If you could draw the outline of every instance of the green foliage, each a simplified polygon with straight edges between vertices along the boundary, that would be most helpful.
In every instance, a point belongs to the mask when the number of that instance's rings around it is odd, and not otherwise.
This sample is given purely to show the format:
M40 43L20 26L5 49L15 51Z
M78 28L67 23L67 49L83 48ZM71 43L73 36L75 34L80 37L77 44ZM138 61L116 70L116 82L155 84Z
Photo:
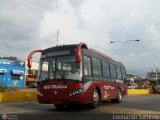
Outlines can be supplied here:
M0 59L5 59L14 60L18 60L18 58L17 57L9 56L1 57L0 55Z
M155 80L150 80L151 85L152 84L156 84L158 82Z
M5 92L7 90L7 86L0 86L0 92Z

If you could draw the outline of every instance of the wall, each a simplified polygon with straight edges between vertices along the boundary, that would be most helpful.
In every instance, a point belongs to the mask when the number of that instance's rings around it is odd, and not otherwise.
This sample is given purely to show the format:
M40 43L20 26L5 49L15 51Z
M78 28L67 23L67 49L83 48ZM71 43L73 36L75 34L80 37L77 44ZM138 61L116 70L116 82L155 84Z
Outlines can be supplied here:
M25 63L24 61L12 60L0 59L0 85L2 86L4 85L12 87L22 87L24 86L25 74Z

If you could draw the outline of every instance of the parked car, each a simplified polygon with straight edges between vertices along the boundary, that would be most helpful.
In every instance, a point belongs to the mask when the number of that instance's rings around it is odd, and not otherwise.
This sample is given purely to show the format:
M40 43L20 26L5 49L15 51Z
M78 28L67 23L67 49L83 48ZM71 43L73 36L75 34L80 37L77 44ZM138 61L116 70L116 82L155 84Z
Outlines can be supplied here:
M133 83L129 85L128 84L128 89L133 89L138 88L138 84L137 83Z

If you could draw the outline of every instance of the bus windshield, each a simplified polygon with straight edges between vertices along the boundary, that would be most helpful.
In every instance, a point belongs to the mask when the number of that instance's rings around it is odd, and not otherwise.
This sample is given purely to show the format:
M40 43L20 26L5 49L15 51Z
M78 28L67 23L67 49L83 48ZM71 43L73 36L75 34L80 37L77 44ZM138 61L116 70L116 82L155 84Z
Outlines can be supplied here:
M80 80L81 73L80 64L75 62L75 57L73 56L64 56L66 57L61 57L47 58L43 58L41 59L40 68L40 73L39 80L42 81L47 80L51 81L64 80L80 81L81 79Z

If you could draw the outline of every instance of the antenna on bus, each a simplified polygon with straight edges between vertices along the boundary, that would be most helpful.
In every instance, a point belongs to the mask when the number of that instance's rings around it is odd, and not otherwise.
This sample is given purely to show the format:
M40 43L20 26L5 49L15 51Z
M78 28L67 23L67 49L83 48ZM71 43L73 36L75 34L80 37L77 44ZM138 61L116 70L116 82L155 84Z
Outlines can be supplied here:
M57 47L59 44L59 30L57 30Z

